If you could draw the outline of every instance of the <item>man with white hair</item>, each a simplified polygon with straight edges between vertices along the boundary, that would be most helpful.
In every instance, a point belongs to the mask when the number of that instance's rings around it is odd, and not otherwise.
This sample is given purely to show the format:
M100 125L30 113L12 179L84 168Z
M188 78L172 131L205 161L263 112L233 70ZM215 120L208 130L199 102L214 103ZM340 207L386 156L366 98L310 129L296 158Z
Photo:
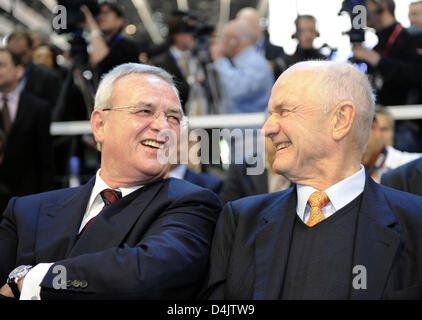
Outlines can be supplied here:
M224 28L222 41L215 41L210 47L210 53L221 82L222 87L228 113L263 112L266 108L274 80L273 72L269 63L262 55L257 52L254 46L257 40L257 36L255 30L246 20L241 19L237 19L229 22Z
M196 295L205 272L216 214L221 208L219 198L212 192L178 179L163 179L169 167L158 153L177 149L164 139L164 131L173 132L178 141L184 118L177 90L170 75L160 68L133 63L117 66L104 77L97 91L94 110L91 116L91 125L94 137L101 149L101 166L96 175L84 186L12 199L4 213L0 228L0 281L7 284L0 288L0 295L25 299L53 298L66 299L174 299L189 298Z
M385 187L374 182L360 163L366 147L374 115L374 98L366 76L350 64L325 61L310 61L296 64L283 73L274 85L269 103L269 117L263 127L266 136L271 139L277 151L272 168L297 185L285 191L250 197L227 203L219 217L211 251L209 274L204 296L213 299L341 299L422 298L422 239L420 235L422 198Z

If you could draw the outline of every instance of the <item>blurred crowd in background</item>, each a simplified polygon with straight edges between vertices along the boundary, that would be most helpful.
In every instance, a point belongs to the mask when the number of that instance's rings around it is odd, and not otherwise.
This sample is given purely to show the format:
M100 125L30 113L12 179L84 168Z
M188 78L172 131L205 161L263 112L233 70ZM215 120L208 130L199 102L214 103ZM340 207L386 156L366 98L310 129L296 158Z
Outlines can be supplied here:
M270 43L268 31L262 25L262 18L254 8L246 7L237 12L235 18L227 23L220 34L216 34L215 28L201 20L195 12L175 10L167 20L168 32L167 40L164 44L137 43L126 37L123 31L125 24L124 11L117 2L103 2L95 8L83 5L78 9L85 19L81 25L69 25L66 32L71 33L70 51L60 52L42 32L17 28L4 39L5 48L0 50L0 103L2 110L0 141L0 188L2 209L10 197L40 192L73 185L71 177L78 176L78 183L83 183L95 173L99 165L99 157L92 135L62 136L50 136L50 122L88 120L93 107L95 92L102 75L117 65L128 62L146 63L161 67L174 75L185 114L189 116L201 116L215 114L265 112L274 82L283 71L296 62L307 60L331 59L335 48L315 47L314 40L319 37L318 22L312 15L298 15L295 21L296 32L291 36L298 41L293 55L286 54L282 47ZM367 0L366 4L368 27L374 28L379 42L372 50L362 46L363 39L355 39L356 34L350 33L353 56L351 63L364 64L377 96L378 109L367 152L361 162L379 183L383 173L419 157L422 150L422 124L420 120L395 121L385 106L422 104L422 1L416 1L409 6L410 28L404 28L394 16L395 4L393 0ZM208 166L198 166L187 168L193 172L214 175L214 189L226 201L258 193L272 192L289 187L291 183L272 171L271 164L274 151L271 145L266 145L267 157L266 171L260 176L245 177L245 165L236 164L225 169ZM354 17L345 0L345 9ZM186 167L180 177L187 175Z

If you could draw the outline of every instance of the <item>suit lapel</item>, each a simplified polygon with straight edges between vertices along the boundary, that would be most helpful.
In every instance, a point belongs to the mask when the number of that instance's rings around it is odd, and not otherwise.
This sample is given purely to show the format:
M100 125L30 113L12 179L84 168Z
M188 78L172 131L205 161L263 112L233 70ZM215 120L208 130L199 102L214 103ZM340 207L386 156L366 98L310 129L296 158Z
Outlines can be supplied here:
M366 182L357 224L355 246L353 261L352 267L359 266L363 266L366 271L366 289L355 289L351 285L351 299L380 299L388 279L388 275L391 268L400 245L400 238L394 228L397 224L396 218L388 205L388 201L385 196L379 189L380 188L366 173ZM352 277L362 276L362 273L356 272Z
M69 190L70 195L61 201L54 203L43 203L40 208L40 212L36 240L36 257L37 261L56 261L65 258L75 243L77 234L96 178L92 178L88 183L78 188L73 192Z
M279 192L279 199L268 210L265 214L257 230L255 242L255 273L255 286L253 299L279 299L280 293L283 287L284 278L289 252L292 232L296 214L296 207L297 197L295 187L283 192Z
M120 245L136 222L161 188L163 184L162 180L143 187L118 201L102 212L96 217L86 230L80 237L69 254L69 257L77 256L83 254L104 250L111 247L116 247Z

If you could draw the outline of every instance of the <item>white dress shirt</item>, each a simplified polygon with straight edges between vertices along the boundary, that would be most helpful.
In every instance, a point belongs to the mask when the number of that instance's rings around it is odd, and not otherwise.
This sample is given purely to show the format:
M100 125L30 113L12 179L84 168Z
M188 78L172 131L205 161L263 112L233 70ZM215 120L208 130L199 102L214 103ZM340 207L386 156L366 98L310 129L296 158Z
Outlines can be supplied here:
M360 170L354 174L330 187L324 191L330 199L329 203L322 208L323 213L325 218L327 218L348 204L363 192L365 184L365 171L362 164ZM310 213L310 207L308 203L308 199L313 192L318 191L314 187L298 184L297 185L297 206L296 211L300 219L305 223L306 223Z
M40 300L40 291L41 289L40 284L50 268L54 263L39 263L31 269L25 277L21 293L20 300ZM78 232L80 232L89 220L99 214L104 206L104 202L101 197L100 193L104 190L110 188L100 176L100 168L96 174L96 180L89 199L86 211L84 215ZM122 198L142 187L142 185L128 188L117 188L122 192Z
M19 85L16 89L6 94L7 96L7 103L9 110L10 119L12 124L15 121L17 113L20 95L20 92ZM0 92L0 109L2 112L3 108L3 98L5 94Z
M177 167L169 172L169 176L173 178L184 179L187 169L188 168L186 164L182 164Z

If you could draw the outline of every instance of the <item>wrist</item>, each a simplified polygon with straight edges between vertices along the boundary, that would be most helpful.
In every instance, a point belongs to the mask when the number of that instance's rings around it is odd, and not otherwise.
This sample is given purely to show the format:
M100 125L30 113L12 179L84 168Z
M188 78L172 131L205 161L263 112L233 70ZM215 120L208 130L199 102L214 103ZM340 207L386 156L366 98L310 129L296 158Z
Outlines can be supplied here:
M89 33L91 37L102 37L103 35L102 31L99 29L94 29L89 32Z

